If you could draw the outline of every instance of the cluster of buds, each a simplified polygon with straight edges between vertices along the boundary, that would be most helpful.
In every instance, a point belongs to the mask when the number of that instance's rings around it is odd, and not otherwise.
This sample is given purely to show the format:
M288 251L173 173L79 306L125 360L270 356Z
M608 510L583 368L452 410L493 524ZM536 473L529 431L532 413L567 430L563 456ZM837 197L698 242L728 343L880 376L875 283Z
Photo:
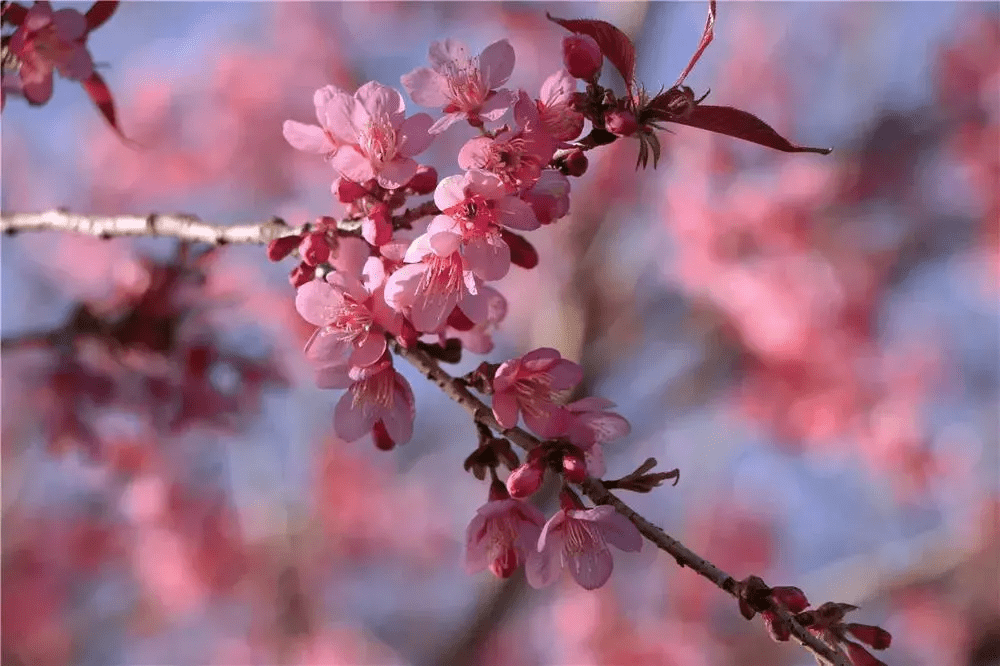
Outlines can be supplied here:
M791 635L791 626L779 610L784 611L800 625L832 648L844 652L854 666L887 666L856 641L878 651L890 647L892 638L889 632L877 626L844 622L845 615L858 607L845 603L827 602L814 609L809 609L810 604L802 590L793 586L768 587L758 576L751 576L736 584L740 610L746 619L752 619L757 612L761 613L768 631L774 641L787 642Z

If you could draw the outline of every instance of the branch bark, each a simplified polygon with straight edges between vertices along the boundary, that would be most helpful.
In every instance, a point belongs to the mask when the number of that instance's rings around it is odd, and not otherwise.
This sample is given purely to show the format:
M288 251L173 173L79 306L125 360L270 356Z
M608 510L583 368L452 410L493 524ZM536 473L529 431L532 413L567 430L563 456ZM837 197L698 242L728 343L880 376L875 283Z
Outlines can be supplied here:
M61 208L39 213L4 213L0 218L0 232L10 235L30 231L57 231L79 233L103 238L122 237L169 237L184 241L214 245L233 244L252 244L263 245L275 238L295 233L295 229L289 226L281 218L273 217L267 222L232 225L215 225L204 222L195 216L183 214L118 215L93 215L73 214Z

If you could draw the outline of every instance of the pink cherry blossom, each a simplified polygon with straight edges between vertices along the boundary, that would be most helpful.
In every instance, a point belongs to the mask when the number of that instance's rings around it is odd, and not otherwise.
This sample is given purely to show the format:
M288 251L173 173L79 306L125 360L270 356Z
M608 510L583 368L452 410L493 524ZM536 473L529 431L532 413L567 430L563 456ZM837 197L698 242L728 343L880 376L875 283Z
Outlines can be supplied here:
M536 547L544 520L542 513L530 504L510 498L494 498L495 493L491 492L491 499L479 509L467 528L465 558L466 567L469 573L476 573L488 567L498 578L507 578L522 564L537 555Z
M562 358L557 350L550 348L541 348L532 351L519 358L507 361L499 367L493 381L493 412L499 424L507 429L517 424L519 413L523 412L525 424L541 437L554 437L564 432L570 414L562 405L562 396L582 380L583 370L578 364Z
M335 143L341 145L332 158L332 165L346 178L359 184L374 178L383 187L390 189L400 188L410 181L417 172L417 163L411 158L427 148L434 137L427 132L432 120L429 115L422 113L405 118L405 104L399 92L373 80L363 85L352 95L332 86L323 89L326 97L323 110L324 128L330 132Z
M83 81L93 74L93 62L85 44L88 29L86 17L75 9L62 9L53 13L50 2L38 1L28 10L23 22L12 36L9 45L11 51L20 61L21 92L31 104L42 104L52 96L53 69L58 69L60 74L67 79Z
M444 343L448 338L457 338L461 343L463 349L476 354L488 354L493 350L494 344L491 333L507 315L507 301L500 292L487 285L479 285L477 296L466 300L461 306L466 309L473 310L471 318L460 309L453 310L447 321L447 326L441 334L440 342ZM460 313L461 317L455 316Z
M561 70L549 76L544 82L540 91L540 98L536 103L542 128L554 139L561 142L570 141L578 137L583 130L585 117L573 106L573 99L577 90L577 79L573 77L565 70Z
M539 223L543 225L549 224L565 216L569 211L569 197L571 185L567 177L555 170L548 169L543 171L540 177L531 189L521 194L521 198L530 205Z
M613 569L613 558L608 546L612 545L625 552L638 552L642 546L642 537L637 528L626 518L610 506L599 506L588 510L567 508L573 504L564 500L564 508L559 511L545 524L538 541L538 557L529 558L526 565L528 583L536 588L548 586L557 580L563 567L568 568L575 581L585 589L592 590L601 587L609 578Z
M602 445L626 437L631 431L630 425L626 419L617 413L605 411L616 405L611 401L597 396L580 399L565 406L570 415L566 435L572 443L584 450L587 470L590 475L600 479L606 471Z
M327 160L331 160L342 143L333 134L331 112L333 107L332 100L340 90L333 86L326 86L315 91L313 100L319 125L310 125L287 119L282 126L283 135L290 145L298 150L324 155Z
M466 45L458 40L449 38L442 42L433 42L429 51L432 68L420 67L401 77L401 82L414 101L419 105L432 108L443 107L445 115L431 126L430 131L433 135L442 132L455 123L465 119L478 126L482 126L484 120L497 121L515 101L513 93L505 89L496 89L507 81L513 70L515 56L513 48L505 38L487 46L479 56L469 57Z
M528 187L536 181L553 156L556 148L555 141L544 131L537 108L531 99L522 91L519 101L515 106L515 117L521 128L516 131L508 130L501 131L494 137L484 136L471 139L463 146L458 156L459 165L464 169L482 169L498 176L511 192Z
M404 443L411 439L415 415L414 396L407 380L392 367L391 358L387 352L380 361L355 373L360 378L353 382L336 405L334 419L336 435L347 441L354 441L367 434L372 433L382 438L388 437L394 445Z

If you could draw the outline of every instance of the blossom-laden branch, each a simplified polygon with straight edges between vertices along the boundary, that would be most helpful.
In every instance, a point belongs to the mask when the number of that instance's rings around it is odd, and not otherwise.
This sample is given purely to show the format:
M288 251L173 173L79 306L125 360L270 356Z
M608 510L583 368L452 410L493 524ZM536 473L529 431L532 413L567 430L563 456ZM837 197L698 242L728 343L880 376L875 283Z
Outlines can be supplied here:
M672 556L680 566L687 566L733 597L741 598L742 587L737 580L691 550L630 508L627 504L611 493L599 479L588 478L578 485L587 497L597 504L612 506L638 528L639 532L660 549ZM437 361L423 349L406 347L393 340L390 347L395 354L405 359L436 385L450 398L468 411L477 422L498 433L526 451L538 448L543 442L520 427L505 428L498 423L493 412L460 381L441 368ZM797 641L823 663L839 666L852 666L849 660L837 649L826 643L803 626L787 608L773 601L765 601L767 610L777 615Z

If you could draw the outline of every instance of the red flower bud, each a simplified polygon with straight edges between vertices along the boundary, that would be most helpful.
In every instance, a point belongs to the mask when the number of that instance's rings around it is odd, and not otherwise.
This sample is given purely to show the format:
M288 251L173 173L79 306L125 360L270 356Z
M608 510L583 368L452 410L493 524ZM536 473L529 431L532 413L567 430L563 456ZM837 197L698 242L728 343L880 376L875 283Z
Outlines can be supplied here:
M544 466L535 461L528 461L512 471L506 481L507 490L514 499L522 499L528 497L538 490L541 485L544 475Z
M423 195L428 194L434 191L438 182L438 175L435 169L429 166L420 165L416 173L407 184L406 187L418 195Z
M792 586L780 586L771 588L771 595L775 602L783 605L792 613L797 613L802 611L809 606L808 600L804 594L799 588Z
M316 266L325 262L329 259L330 253L330 247L325 234L320 232L313 232L306 235L302 240L299 246L300 255L305 263L311 266Z
M587 478L588 474L585 461L583 456L566 453L563 457L562 462L564 478L573 483L581 483Z
M785 621L773 611L765 611L761 613L767 630L772 639L779 642L784 642L789 640L791 630L789 624Z
M892 637L890 633L880 627L854 623L850 623L846 625L846 630L858 640L870 646L875 649L880 650L890 647Z
M286 257L298 246L301 241L301 235L293 235L274 239L269 242L267 249L267 255L269 260L274 261L280 261Z
M589 165L589 161L585 153L581 150L577 149L565 157L565 172L567 176L580 177L585 173Z
M850 641L844 641L843 645L845 646L849 658L854 666L887 666L884 662L880 661L861 646Z
M564 65L571 76L588 81L596 79L599 74L603 61L603 55L597 41L588 35L577 34L564 37L562 44Z
M369 243L377 247L387 244L392 238L392 232L391 215L388 206L382 203L375 205L362 223L362 236Z
M346 204L352 203L363 197L368 193L364 187L360 184L345 178L340 178L337 182L336 191L336 195L339 201Z
M618 136L630 136L636 132L639 126L633 113L627 110L612 110L605 113L605 126L608 131Z
M303 262L290 271L289 280L293 287L296 288L314 279L315 275L315 268Z
M396 445L395 441L392 439L382 421L378 419L372 429L373 442L378 449L385 451L391 451Z

